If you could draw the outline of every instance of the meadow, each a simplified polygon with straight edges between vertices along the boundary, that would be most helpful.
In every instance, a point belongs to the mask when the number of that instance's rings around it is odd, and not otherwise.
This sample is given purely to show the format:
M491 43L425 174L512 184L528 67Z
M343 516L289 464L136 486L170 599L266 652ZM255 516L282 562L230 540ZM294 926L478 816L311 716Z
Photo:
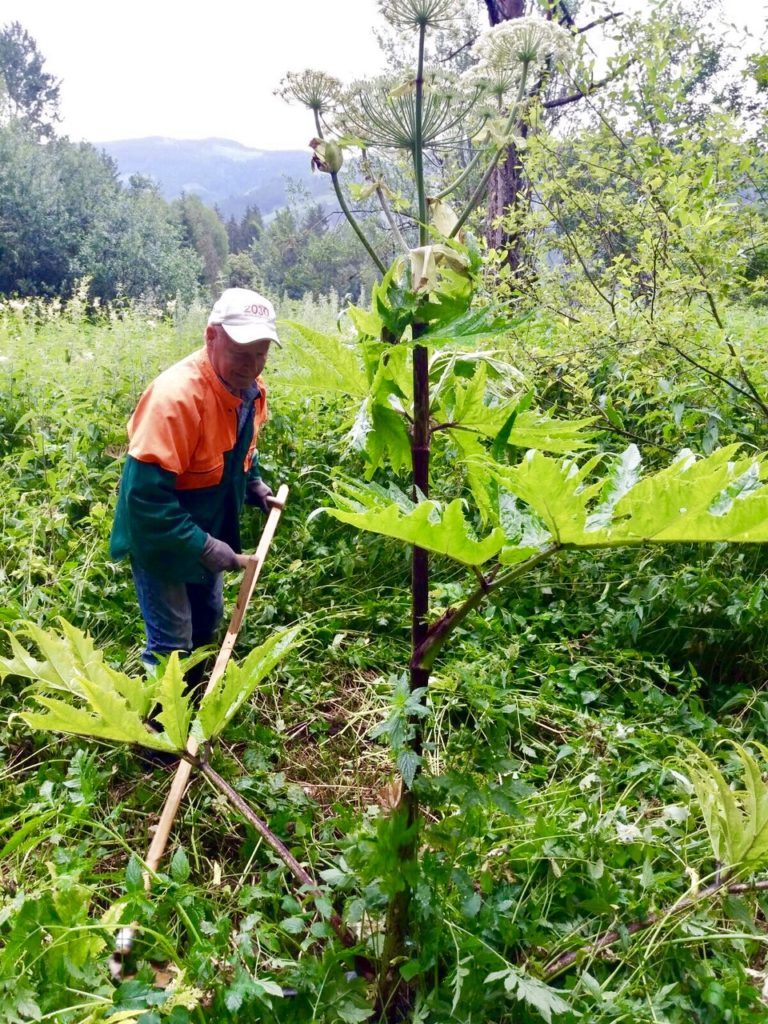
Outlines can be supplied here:
M762 764L768 721L765 681L766 556L762 547L714 545L567 553L531 571L459 626L452 646L436 663L424 712L423 767L415 783L425 815L414 893L413 932L400 975L416 984L412 1019L422 1021L764 1021L765 898L759 850L750 873L720 883L717 852L764 818L763 795L739 803L726 827L713 819L706 794L749 777L749 751ZM383 954L383 918L400 870L387 825L398 799L390 747L399 690L397 667L407 660L409 555L395 542L310 513L326 504L339 466L362 473L361 455L349 444L354 415L348 402L307 384L307 375L352 329L334 299L281 306L282 317L318 332L313 345L285 322L286 345L268 366L273 413L261 445L266 478L291 486L289 502L235 653L238 659L282 626L304 623L306 639L258 689L211 754L214 763L318 880L327 899L309 904L259 837L201 778L192 784L173 832L172 846L149 895L143 890L142 860L172 776L146 763L134 747L32 732L17 715L31 700L24 681L7 674L2 687L0 866L0 1020L68 1022L234 1020L354 1022L370 1019L373 990L328 926L331 912L340 913L369 961ZM195 348L205 319L203 308L102 314L77 300L67 305L7 302L0 313L0 477L3 495L0 600L4 627L17 636L26 620L55 631L60 616L89 633L114 667L137 675L142 630L127 569L108 559L107 544L128 416L145 384L163 367ZM721 442L766 430L709 379L695 380L658 354L657 370L671 390L639 393L623 412L621 431L643 436L652 459L685 437L700 446L715 421ZM551 414L587 415L614 355L571 389L556 383L560 357L550 323L527 321L507 338L504 362L515 363ZM462 573L453 561L435 559L436 606L449 606L460 598ZM732 307L758 367L765 318L758 307ZM137 946L116 979L109 962L117 927L138 922ZM602 427L591 444L616 451L626 440ZM434 473L452 483L454 451L443 451ZM257 512L245 518L251 547L261 527ZM641 378L636 354L629 354L620 373ZM679 402L680 416L661 415Z

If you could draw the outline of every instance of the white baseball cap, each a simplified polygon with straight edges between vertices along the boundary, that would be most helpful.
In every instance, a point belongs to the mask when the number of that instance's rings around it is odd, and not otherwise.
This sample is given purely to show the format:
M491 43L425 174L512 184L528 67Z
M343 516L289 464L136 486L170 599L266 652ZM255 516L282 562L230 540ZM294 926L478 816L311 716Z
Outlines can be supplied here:
M246 344L260 340L270 340L281 346L277 335L274 308L271 302L254 291L241 288L231 288L224 291L213 307L208 321L208 325L221 325L229 337L237 343Z

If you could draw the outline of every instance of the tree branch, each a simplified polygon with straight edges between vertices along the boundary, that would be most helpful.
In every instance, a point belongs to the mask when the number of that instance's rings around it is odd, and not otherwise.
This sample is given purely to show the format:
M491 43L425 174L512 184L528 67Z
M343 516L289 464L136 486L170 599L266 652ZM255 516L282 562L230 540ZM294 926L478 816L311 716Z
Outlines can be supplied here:
M671 341L660 339L658 344L673 349L682 358L707 375L718 380L737 393L758 405L764 415L768 415L768 409L761 399L738 385L732 380L726 377L710 367L706 366L698 361Z
M576 34L582 34L597 26L604 24L623 16L624 12L619 11L608 14L591 22L583 27L576 29Z
M639 59L637 58L631 58L625 62L615 71L601 79L592 83L584 89L580 89L576 92L572 94L543 102L541 106L545 109L552 109L566 105L591 95L596 91L612 81L621 75L633 64Z

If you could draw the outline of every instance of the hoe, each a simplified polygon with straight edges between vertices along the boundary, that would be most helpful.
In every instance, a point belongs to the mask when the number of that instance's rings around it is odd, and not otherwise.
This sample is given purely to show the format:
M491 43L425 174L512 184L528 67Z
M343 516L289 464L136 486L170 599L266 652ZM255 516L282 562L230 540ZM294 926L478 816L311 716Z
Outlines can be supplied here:
M281 485L276 495L270 501L271 509L255 552L249 558L228 627L205 690L206 695L224 674L239 633L245 614L276 531L289 491L287 485ZM151 888L152 880L164 855L171 830L188 783L192 767L189 761L181 759L176 769L174 778L145 860L144 883L147 893ZM130 952L135 938L136 926L129 926L117 930L114 956L111 962L112 973L118 978L122 972L122 961ZM187 747L187 753L192 759L198 754L198 742L190 736Z

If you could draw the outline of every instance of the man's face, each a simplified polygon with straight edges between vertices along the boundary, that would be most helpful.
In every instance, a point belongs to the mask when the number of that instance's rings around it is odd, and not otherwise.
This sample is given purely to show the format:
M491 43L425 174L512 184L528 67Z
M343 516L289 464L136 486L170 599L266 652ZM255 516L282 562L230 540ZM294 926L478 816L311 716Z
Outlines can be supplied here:
M206 332L206 346L209 359L214 370L227 386L236 391L248 388L265 367L271 342L265 339L245 344L234 342L220 325L208 325Z

